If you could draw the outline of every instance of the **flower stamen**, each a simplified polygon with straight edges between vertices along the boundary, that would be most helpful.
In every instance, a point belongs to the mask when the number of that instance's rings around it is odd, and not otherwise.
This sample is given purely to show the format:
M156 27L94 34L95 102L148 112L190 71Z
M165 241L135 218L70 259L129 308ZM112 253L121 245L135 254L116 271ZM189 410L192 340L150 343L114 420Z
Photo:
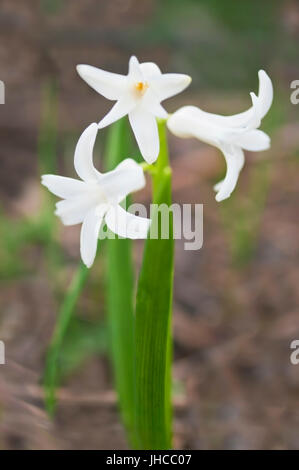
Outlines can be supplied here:
M138 82L135 84L135 88L138 93L142 96L144 95L149 87L149 84L146 82Z

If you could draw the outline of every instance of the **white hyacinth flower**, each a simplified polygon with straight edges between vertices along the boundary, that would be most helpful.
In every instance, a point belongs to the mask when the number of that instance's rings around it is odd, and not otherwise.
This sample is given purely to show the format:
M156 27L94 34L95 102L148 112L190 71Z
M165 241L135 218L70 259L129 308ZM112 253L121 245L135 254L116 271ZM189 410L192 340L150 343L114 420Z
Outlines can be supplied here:
M150 164L154 162L157 158L159 153L159 139L156 118L167 118L168 114L160 103L164 100L173 96L181 92L190 84L191 80L189 76L182 74L162 74L159 68L156 64L149 62L140 64L135 56L131 56L129 63L129 70L126 76L108 72L92 66L82 64L77 66L77 70L82 79L86 81L93 89L108 99L117 101L110 111L99 123L99 128L103 128L118 120L127 114L143 158Z
M99 126L94 122L83 132L76 146L74 161L75 169L81 180L55 175L42 175L42 182L52 193L64 199L56 204L56 213L65 225L72 225L82 223L80 242L80 250L82 259L86 266L90 267L94 261L97 248L97 243L102 222L105 221L110 230L122 237L131 239L146 238L150 223L149 219L136 216L127 212L121 207L120 203L129 193L142 189L145 185L145 180L142 168L133 159L127 159L123 161L112 171L102 174L93 166L93 149Z
M217 147L223 152L226 161L227 169L225 178L213 187L217 193L216 200L221 201L229 197L235 188L239 174L244 164L244 154L243 149L251 151L261 151L270 148L270 139L268 135L262 131L258 129L261 123L262 118L266 115L271 106L273 98L273 88L271 80L264 70L259 70L259 92L258 96L251 92L252 107L246 111L232 116L226 116L209 113L193 106L186 106L181 108L170 117L167 124L172 133L183 138L195 137L207 143Z

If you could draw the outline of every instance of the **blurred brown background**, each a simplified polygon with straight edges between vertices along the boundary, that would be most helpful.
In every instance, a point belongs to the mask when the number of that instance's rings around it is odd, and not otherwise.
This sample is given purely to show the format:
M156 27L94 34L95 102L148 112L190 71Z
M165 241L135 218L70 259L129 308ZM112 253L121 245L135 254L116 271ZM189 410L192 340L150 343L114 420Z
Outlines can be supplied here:
M174 368L175 386L175 448L187 449L299 449L299 367L290 364L290 342L299 338L298 284L299 280L298 176L299 164L298 106L290 104L290 82L299 78L299 2L295 0L261 2L257 1L180 0L0 0L0 79L6 84L6 104L0 107L0 338L6 345L6 365L0 365L0 449L116 449L127 448L118 415L107 351L105 324L104 261L99 257L77 308L77 314L64 345L59 409L54 421L48 418L44 409L41 384L46 351L63 294L78 263L78 227L63 227L53 216L54 198L49 199L40 187L39 174L46 169L71 176L74 146L83 129L91 122L98 121L112 105L88 87L76 74L75 64L84 63L126 74L129 55L136 54L141 61L156 61L164 71L188 73L194 79L188 90L164 104L170 112L183 104L195 104L210 111L229 115L249 107L249 91L257 90L257 71L263 67L273 79L276 100L262 127L272 136L272 150L258 154L248 153L246 166L231 200L216 204L212 186L224 173L224 159L216 150L193 140L181 140L169 136L174 175L174 200L180 203L204 203L204 247L198 252L183 251L183 242L177 242L174 312L175 357ZM142 255L142 242L136 242L137 265ZM148 202L148 190L136 196L137 200ZM99 142L98 155L103 150L105 137Z

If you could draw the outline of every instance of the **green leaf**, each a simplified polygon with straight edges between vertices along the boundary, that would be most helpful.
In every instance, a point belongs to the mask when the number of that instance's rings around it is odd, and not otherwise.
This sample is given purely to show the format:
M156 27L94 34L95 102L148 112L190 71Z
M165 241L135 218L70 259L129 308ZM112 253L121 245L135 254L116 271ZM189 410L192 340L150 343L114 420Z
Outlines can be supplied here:
M45 402L48 413L52 416L55 412L57 399L56 398L56 391L59 381L59 358L63 342L79 297L85 284L89 270L82 262L80 264L73 278L60 310L51 343L47 353L45 370L44 375Z
M169 239L162 239L160 233L158 239L148 238L145 245L143 261L138 284L136 307L136 406L135 410L136 424L136 435L138 439L138 449L167 449L171 447L171 422L172 418L171 405L171 361L172 355L171 322L173 280L174 260L173 221L170 212L169 225ZM168 154L166 136L165 122L159 122L160 144L160 154L156 166L153 182L153 202L158 205L163 204L171 205L171 171L168 165ZM152 224L158 224L157 228L160 232L161 220L154 212L152 216Z
M133 299L134 281L132 259L132 240L115 238L106 240L107 258L107 299L108 325L110 336L111 357L113 365L115 383L118 395L121 414L130 442L134 442L133 430L134 426L134 314ZM109 131L106 153L106 169L111 170L127 156L127 125L124 119L112 125Z

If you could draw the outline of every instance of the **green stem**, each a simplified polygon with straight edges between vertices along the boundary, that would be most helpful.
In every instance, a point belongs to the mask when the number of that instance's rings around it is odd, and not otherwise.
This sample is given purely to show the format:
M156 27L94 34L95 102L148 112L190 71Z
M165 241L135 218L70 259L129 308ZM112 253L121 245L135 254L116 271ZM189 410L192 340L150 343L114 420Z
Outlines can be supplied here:
M157 207L155 212L152 216L152 225L157 224L158 239L148 238L145 245L143 261L138 284L136 307L136 402L135 410L136 428L136 435L138 439L138 449L167 449L171 447L171 367L172 349L171 324L174 253L173 228L172 214L169 218L169 238L162 238L160 231L161 224ZM171 171L169 166L167 142L165 121L159 121L160 152L153 177L153 202L157 205L164 204L171 207Z

